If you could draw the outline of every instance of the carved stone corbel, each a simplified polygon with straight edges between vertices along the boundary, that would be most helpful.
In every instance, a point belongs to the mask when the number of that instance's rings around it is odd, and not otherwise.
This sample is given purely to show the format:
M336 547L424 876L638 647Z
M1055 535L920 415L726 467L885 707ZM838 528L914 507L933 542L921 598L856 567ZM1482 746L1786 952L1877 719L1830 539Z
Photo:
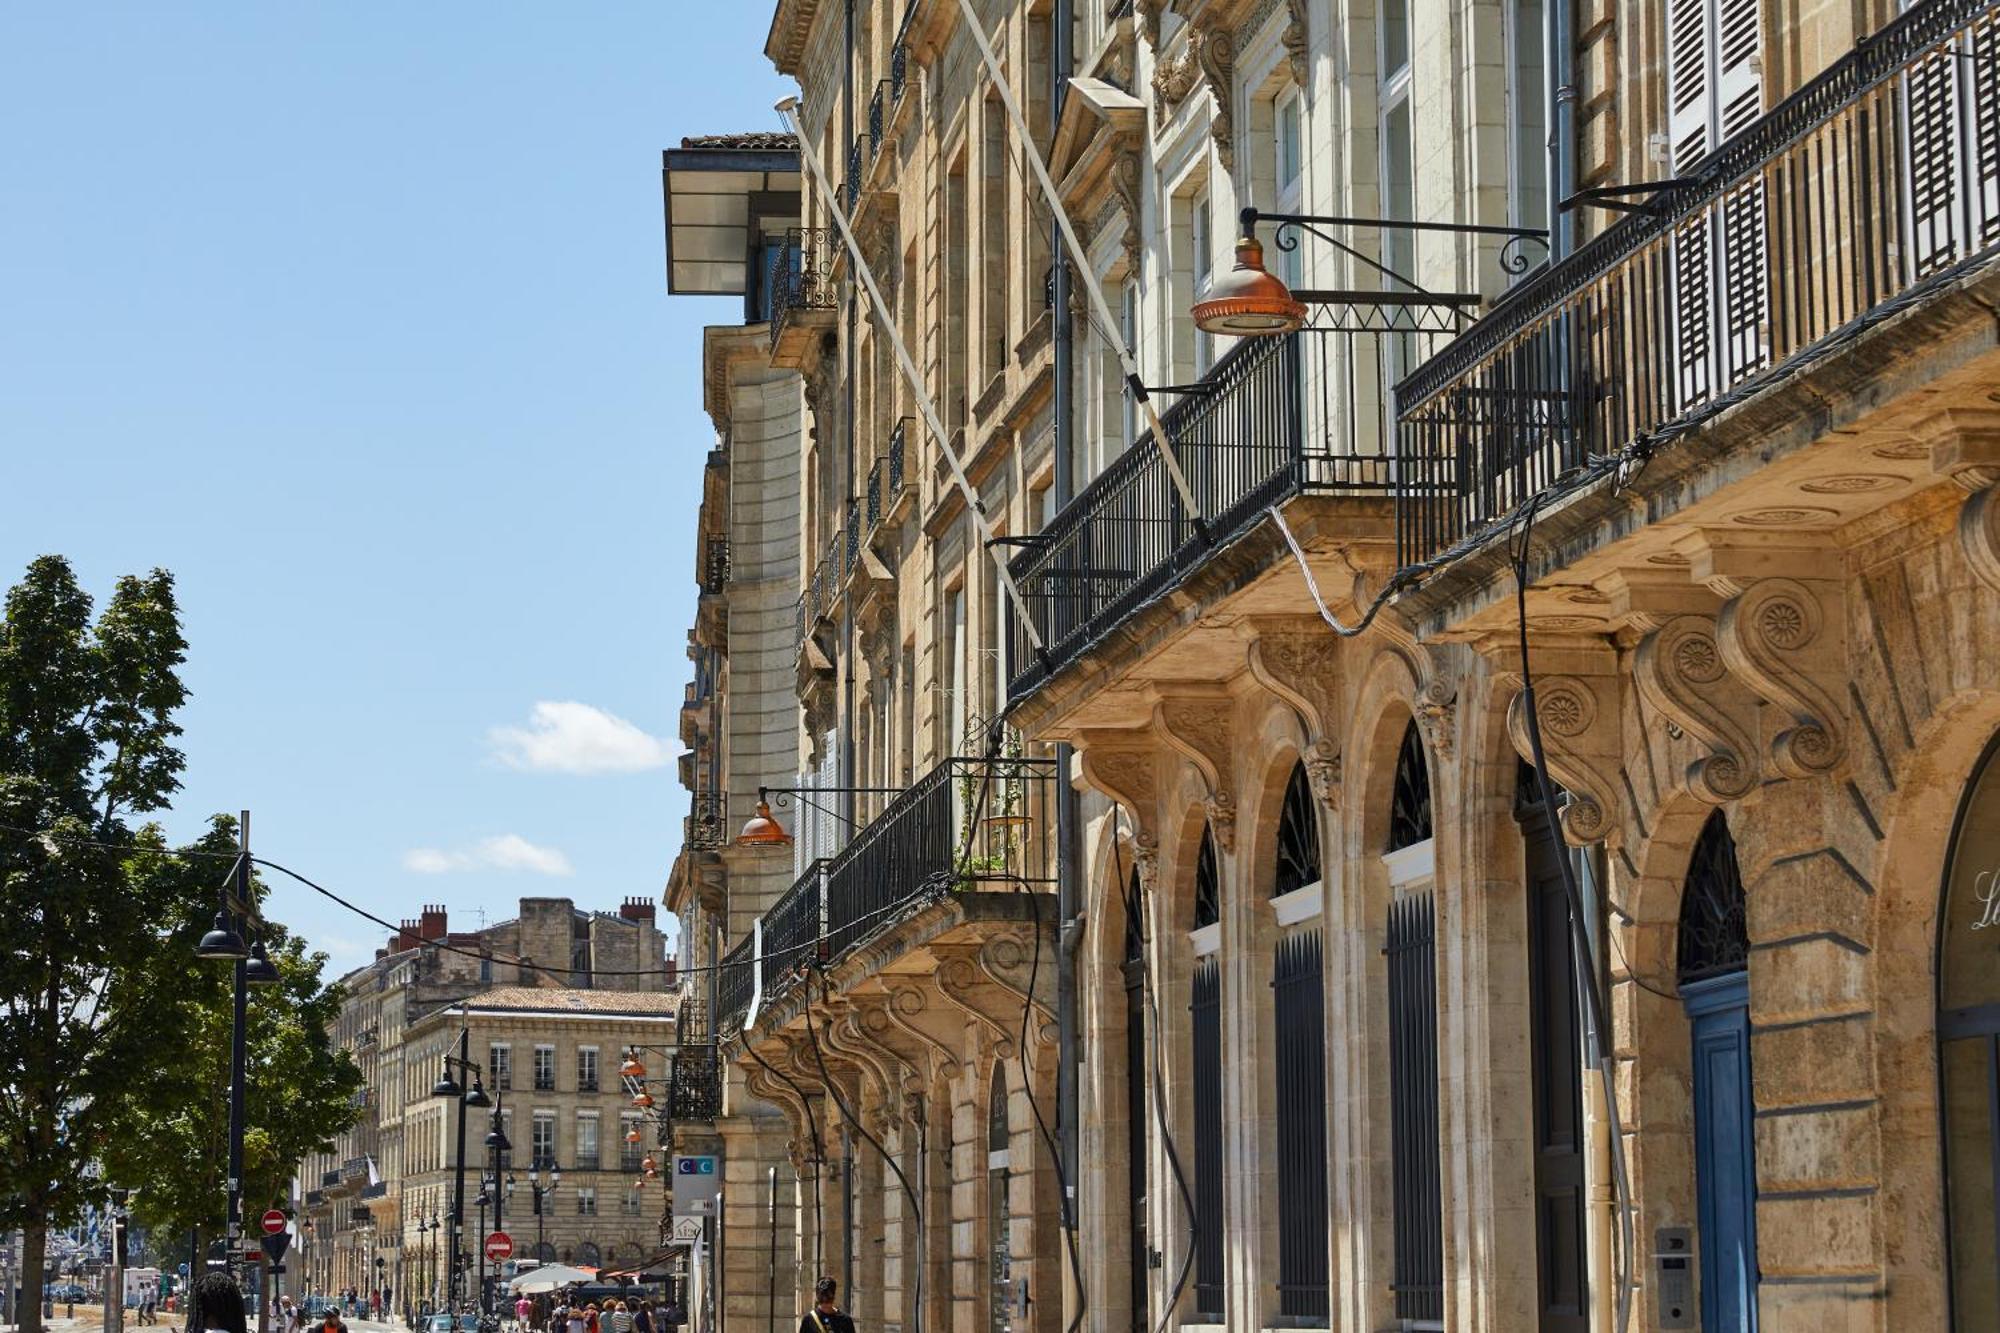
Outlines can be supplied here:
M2000 411L1989 409L1954 409L1930 418L1918 432L1930 441L1933 470L1944 474L1969 494L1959 514L1958 533L1961 548L1974 575L1989 588L2000 593L2000 501L1995 498L2000 491Z
M1161 15L1167 0L1137 0L1134 7L1140 19L1141 28L1149 45L1157 49L1160 41L1161 23Z
M1779 729L1765 750L1777 771L1791 778L1823 777L1837 768L1846 754L1844 712L1834 691L1844 672L1845 655L1838 589L1817 591L1803 582L1786 578L1764 578L1750 584L1726 603L1718 620L1718 641L1729 670L1772 706L1789 715L1791 725Z
M1111 185L1126 219L1121 245L1126 261L1128 276L1136 278L1140 274L1143 251L1142 236L1142 177L1138 155L1134 152L1118 155L1110 170Z
M1233 759L1234 701L1226 695L1204 696L1173 695L1156 700L1152 715L1152 728L1169 747L1193 764L1209 791L1204 806L1218 849L1226 853L1231 852L1238 804L1229 784Z
M1208 25L1190 34L1190 45L1209 89L1212 101L1210 131L1220 162L1226 172L1234 172L1233 101L1233 74L1235 54L1234 33L1218 23Z
M1149 731L1086 729L1075 738L1085 783L1124 807L1138 834L1156 828L1159 798L1158 748Z
M1195 52L1196 36L1190 32L1188 44L1176 56L1161 59L1156 65L1152 80L1152 87L1163 116L1171 114L1191 91L1199 69Z
M1685 774L1686 789L1699 800L1716 805L1739 799L1755 788L1759 775L1753 708L1744 708L1743 690L1731 680L1713 620L1700 614L1674 615L1640 641L1634 659L1634 680L1646 703L1708 753L1690 763Z
M880 994L858 994L853 997L856 1021L863 1039L895 1057L903 1069L902 1090L906 1095L918 1093L929 1086L932 1079L945 1072L939 1068L941 1058L933 1045L900 1025L892 1014L893 996L885 992Z
M1385 609L1375 620L1375 629L1393 645L1406 662L1416 682L1416 692L1411 701L1411 709L1432 752L1442 761L1449 761L1455 750L1456 709L1456 683L1446 668L1441 651L1437 646L1422 642L1411 627L1394 611Z
M1003 1003L1001 998L1007 992L987 978L977 961L978 945L933 945L931 951L938 959L932 982L945 1000L990 1033L994 1051L1003 1059L1015 1058L1019 1023L1019 1003Z
M937 991L922 981L884 978L889 1003L880 1010L897 1031L922 1045L929 1054L932 1078L954 1078L960 1072L962 1057L957 1044L963 1032L963 1024L930 1003Z
M1244 622L1249 673L1262 687L1281 698L1299 714L1310 738L1302 758L1316 798L1331 809L1340 809L1342 777L1340 676L1341 656L1338 643L1318 620L1302 621L1295 627L1281 627L1282 621L1254 620Z
M1307 87L1309 78L1309 33L1307 9L1307 0L1286 0L1289 20L1281 35L1281 41L1285 49L1294 80L1302 90Z
M2000 498L2000 486L1989 486L1970 495L1960 511L1958 533L1963 552L1973 573L1992 591L2000 594Z
M1560 816L1563 836L1571 845L1581 846L1616 838L1621 805L1618 781L1620 754L1616 677L1588 677L1573 675L1538 675L1534 683L1536 711L1549 770L1570 797ZM1527 695L1524 689L1510 702L1507 718L1509 736L1521 758L1533 762L1533 746L1527 723Z
M1025 1003L1031 1003L1043 1014L1043 1021L1036 1025L1038 1039L1054 1042L1056 1010L1054 988L1053 947L1045 942L1038 967L1032 955L1035 945L1012 934L993 936L980 946L976 959L983 973Z

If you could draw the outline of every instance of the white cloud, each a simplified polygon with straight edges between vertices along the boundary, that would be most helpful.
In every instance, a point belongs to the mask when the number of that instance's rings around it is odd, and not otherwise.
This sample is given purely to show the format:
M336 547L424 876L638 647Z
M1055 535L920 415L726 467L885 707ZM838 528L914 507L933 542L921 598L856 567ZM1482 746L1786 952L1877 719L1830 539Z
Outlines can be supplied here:
M558 849L538 846L515 834L506 834L484 839L467 849L414 848L403 855L403 868L419 874L443 874L486 870L523 871L552 876L570 876L574 871L566 856Z
M527 726L494 726L487 735L495 756L507 766L521 770L585 775L638 772L665 766L673 756L670 743L609 712L575 701L540 701L534 704Z

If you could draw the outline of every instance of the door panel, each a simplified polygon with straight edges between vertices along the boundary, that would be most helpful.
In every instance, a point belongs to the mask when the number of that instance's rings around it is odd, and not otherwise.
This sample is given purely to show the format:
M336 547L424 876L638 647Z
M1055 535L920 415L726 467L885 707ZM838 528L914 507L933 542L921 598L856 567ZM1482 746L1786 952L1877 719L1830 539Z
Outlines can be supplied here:
M1712 1333L1752 1333L1756 1328L1756 1192L1746 974L1735 973L1683 985L1692 1027L1697 1210L1700 1235L1699 1282L1704 1329Z
M1582 1138L1582 1062L1577 985L1567 897L1561 877L1561 845L1551 832L1538 804L1521 805L1522 831L1526 843L1534 1129L1539 1305L1539 1326L1543 1333L1589 1333L1587 1266L1585 1250L1585 1169Z

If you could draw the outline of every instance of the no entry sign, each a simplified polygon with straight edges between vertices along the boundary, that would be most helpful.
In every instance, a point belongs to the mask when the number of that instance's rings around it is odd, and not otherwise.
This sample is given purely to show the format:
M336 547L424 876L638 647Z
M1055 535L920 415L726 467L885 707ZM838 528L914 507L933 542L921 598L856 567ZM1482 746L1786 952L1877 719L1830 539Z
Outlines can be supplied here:
M268 1235L274 1235L284 1231L288 1220L284 1212L278 1209L274 1208L265 1212L261 1218L262 1229Z
M511 1258L514 1247L511 1238L507 1233L496 1231L486 1237L484 1243L484 1253L489 1261L500 1262Z

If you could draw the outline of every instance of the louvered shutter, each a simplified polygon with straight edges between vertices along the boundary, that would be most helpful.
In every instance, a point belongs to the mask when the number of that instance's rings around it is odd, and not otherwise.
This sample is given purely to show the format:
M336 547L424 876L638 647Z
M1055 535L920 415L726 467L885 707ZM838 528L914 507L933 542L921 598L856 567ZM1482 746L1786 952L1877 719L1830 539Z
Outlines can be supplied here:
M2000 26L1990 17L1974 25L1970 32L1916 63L1903 78L1902 109L1908 129L1902 186L1906 224L1907 276L1912 281L1947 267L2000 236L2000 78L1996 78L1995 61L2000 58Z
M1678 226L1673 243L1678 401L1673 406L1676 413L1697 404L1762 364L1768 353L1765 194L1761 181L1752 181ZM1760 0L1671 0L1668 9L1668 40L1671 166L1676 175L1686 175L1730 138L1752 124L1763 111L1761 46L1763 25Z

